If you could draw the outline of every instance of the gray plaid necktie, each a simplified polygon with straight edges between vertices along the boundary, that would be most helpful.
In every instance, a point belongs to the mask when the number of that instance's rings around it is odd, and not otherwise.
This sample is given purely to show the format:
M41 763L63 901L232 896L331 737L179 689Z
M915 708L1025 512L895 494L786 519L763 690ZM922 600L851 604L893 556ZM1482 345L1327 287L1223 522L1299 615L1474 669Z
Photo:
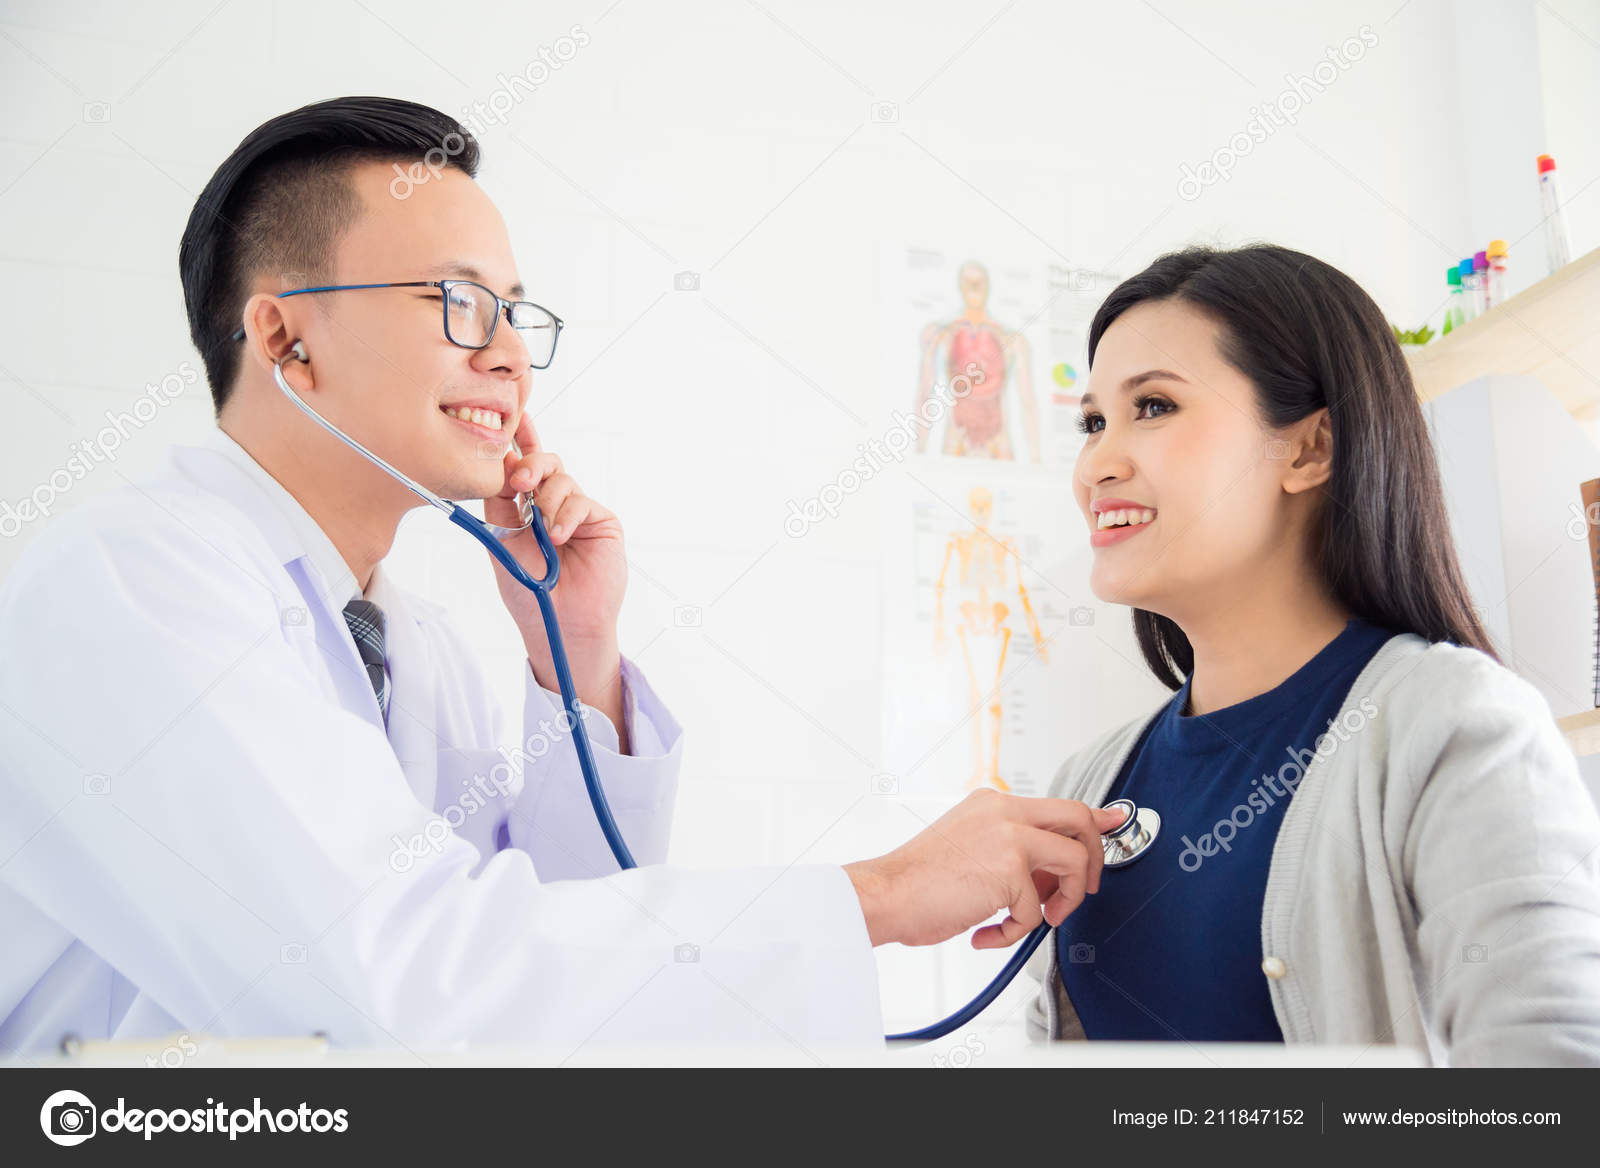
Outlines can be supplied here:
M384 615L380 607L366 599L357 598L350 601L343 609L344 618L351 632L360 657L373 687L386 725L389 705L389 682L384 653L385 623Z

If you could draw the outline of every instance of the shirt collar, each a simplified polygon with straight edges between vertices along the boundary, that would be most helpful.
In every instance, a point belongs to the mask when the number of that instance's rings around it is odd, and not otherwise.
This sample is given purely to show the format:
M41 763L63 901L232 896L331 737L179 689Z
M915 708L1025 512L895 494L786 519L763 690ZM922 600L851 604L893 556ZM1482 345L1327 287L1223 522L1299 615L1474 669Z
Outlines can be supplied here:
M309 560L330 600L336 601L341 608L350 600L363 597L363 593L350 568L329 537L292 494L227 433L216 427L202 445L225 457L255 485L268 511L257 518L272 520L261 524L269 540L285 564L303 557ZM378 570L375 566L372 584L376 583Z

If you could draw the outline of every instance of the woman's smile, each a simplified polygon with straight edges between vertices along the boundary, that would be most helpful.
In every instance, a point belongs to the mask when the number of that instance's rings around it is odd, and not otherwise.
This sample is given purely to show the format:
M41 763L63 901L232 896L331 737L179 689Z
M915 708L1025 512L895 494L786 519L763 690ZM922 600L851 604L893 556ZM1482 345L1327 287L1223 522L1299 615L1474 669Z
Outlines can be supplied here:
M1155 509L1130 500L1119 498L1105 498L1094 501L1090 507L1093 527L1090 537L1091 546L1097 549L1121 542L1145 530L1153 524L1156 514Z

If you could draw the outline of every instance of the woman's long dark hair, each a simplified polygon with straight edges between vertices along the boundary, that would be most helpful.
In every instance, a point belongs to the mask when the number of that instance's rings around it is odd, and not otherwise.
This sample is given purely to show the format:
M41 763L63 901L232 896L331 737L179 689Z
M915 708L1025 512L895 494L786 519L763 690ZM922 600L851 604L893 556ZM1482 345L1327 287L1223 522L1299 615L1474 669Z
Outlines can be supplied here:
M1381 310L1354 281L1328 264L1300 252L1265 244L1225 250L1195 247L1165 255L1115 289L1096 312L1087 341L1090 365L1105 330L1123 313L1141 302L1173 299L1194 304L1219 324L1222 356L1254 384L1260 417L1269 428L1285 427L1326 406L1329 410L1333 442L1332 467L1314 538L1316 565L1341 603L1354 615L1374 625L1479 649L1499 661L1465 588L1450 532L1434 452L1407 363ZM1193 668L1193 648L1177 623L1160 614L1134 609L1135 630L1146 663L1163 684L1176 691Z

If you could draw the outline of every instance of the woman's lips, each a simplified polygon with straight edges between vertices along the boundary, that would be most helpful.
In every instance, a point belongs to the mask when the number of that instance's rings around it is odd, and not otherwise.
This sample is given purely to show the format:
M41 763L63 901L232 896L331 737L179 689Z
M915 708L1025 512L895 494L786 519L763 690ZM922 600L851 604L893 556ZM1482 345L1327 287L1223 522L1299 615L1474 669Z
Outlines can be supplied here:
M1153 525L1155 516L1148 522L1124 525L1110 528L1093 530L1090 537L1091 547L1100 548L1121 542L1132 537Z

